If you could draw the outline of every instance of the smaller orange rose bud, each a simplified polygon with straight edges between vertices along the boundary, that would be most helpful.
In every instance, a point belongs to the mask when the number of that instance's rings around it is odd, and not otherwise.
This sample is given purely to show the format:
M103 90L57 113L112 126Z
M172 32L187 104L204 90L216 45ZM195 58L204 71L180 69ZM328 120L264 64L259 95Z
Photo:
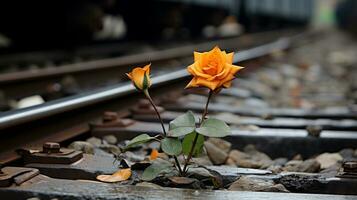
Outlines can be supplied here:
M146 90L151 86L150 73L150 68L151 64L149 64L143 67L138 67L134 68L131 72L125 74L131 79L131 80L135 87L139 90Z

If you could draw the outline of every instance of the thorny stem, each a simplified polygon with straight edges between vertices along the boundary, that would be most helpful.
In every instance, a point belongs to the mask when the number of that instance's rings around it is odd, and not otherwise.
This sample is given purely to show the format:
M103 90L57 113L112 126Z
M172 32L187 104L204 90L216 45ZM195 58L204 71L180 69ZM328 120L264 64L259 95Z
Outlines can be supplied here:
M188 164L191 159L193 155L193 152L195 148L198 138L199 134L196 132L195 131L195 136L192 144L191 149L187 158L185 161L185 166L184 164L183 172L186 173L187 168ZM210 90L205 107L204 112L203 110L202 116L199 122L199 127L205 119L205 118L208 113L208 106L211 98L213 94L213 90Z
M163 121L160 114L157 109L157 108L150 95L148 90L147 89L143 91L145 95L148 99L153 107L160 121L164 135L164 137L167 136L167 135L164 125ZM183 173L182 169L181 168L180 164L176 156L173 156L177 167L181 176Z

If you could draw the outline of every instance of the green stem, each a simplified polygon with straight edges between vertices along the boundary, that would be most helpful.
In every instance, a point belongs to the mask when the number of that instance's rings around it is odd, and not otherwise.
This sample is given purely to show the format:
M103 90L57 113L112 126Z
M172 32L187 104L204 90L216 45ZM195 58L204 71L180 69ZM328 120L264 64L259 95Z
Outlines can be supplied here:
M182 175L183 175L183 172L177 157L175 156L173 156L176 164L179 171L179 174Z
M206 116L208 113L208 106L211 98L213 94L213 92L214 91L210 90L207 100L204 111L202 114L202 115L199 125L201 125L203 121L204 121Z
M188 164L191 159L193 155L193 152L195 148L198 138L199 134L196 132L195 131L195 136L193 142L188 156L186 160L184 165L183 172L185 173L187 172L187 168ZM203 110L202 116L199 122L199 127L205 119L205 118L208 113L208 106L211 98L213 94L213 90L210 90L205 107L204 112Z
M150 95L148 91L149 90L145 90L143 91L146 96L150 102L154 109L160 121L164 135L165 136L167 135L166 132L163 121L160 114L157 109L157 108Z
M163 121L159 112L158 111L156 106L150 95L148 90L147 89L143 91L145 95L148 99L153 107L160 121L164 135L165 138L167 135L164 125ZM181 176L183 173L182 169L181 168L180 164L176 156L173 156L177 167Z

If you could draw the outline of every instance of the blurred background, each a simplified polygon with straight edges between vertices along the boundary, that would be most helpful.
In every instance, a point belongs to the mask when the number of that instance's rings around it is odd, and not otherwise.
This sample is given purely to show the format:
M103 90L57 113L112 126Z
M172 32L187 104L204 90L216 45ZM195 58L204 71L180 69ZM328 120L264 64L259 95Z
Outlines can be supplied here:
M316 1L310 0L301 0L297 1L291 0L160 0L138 1L112 0L56 0L50 1L40 0L33 2L14 1L3 1L1 8L1 17L2 53L61 48L71 49L81 45L110 42L121 42L138 41L149 43L173 41L192 40L232 36L245 33L279 29L288 27L309 25L313 19L314 13L321 9ZM327 18L331 16L323 16ZM324 8L326 3L323 3Z
M144 1L126 0L47 0L27 1L12 0L1 2L0 13L0 100L2 110L24 107L79 93L94 88L93 84L86 83L97 77L86 74L81 79L72 75L82 66L95 68L97 65L87 62L120 57L190 45L190 51L197 50L195 44L227 38L233 38L251 34L272 32L277 33L287 30L304 30L319 29L330 30L339 29L354 35L357 31L356 19L357 11L357 1L353 0L148 0ZM47 77L53 81L42 85L38 83L26 88L30 81L39 77L43 80ZM96 87L118 83L108 79L107 83L95 83ZM35 97L23 105L17 105L21 100L30 97ZM263 33L259 38L265 38ZM54 76L59 72L61 76ZM110 60L105 65L114 61ZM146 62L150 62L149 56Z

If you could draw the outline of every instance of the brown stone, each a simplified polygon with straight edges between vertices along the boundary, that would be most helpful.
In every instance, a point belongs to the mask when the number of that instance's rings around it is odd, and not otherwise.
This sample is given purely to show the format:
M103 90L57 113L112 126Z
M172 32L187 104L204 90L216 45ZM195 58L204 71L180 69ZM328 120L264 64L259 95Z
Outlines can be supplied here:
M91 137L89 138L85 141L91 144L96 147L98 147L102 144L102 140L96 137Z
M325 169L330 167L343 160L343 157L338 153L323 153L316 157L317 162L319 162L321 166L321 169Z
M254 145L248 145L244 148L244 152L250 155L252 159L261 163L263 165L260 167L264 168L266 168L268 167L273 163L270 157L264 153L261 152L256 149Z
M113 135L107 135L103 137L103 140L107 142L109 144L116 145L118 141L117 142L117 138Z
M227 159L225 164L231 166L236 166L236 164L234 160L232 158L228 157L228 159Z
M261 163L258 162L251 159L251 156L245 153L238 150L232 150L229 154L229 159L233 160L238 167L251 168L259 168L262 166Z
M218 148L222 150L227 153L230 151L232 144L229 142L219 138L210 138L206 141L211 143L213 144Z
M219 148L210 142L208 141L204 142L204 143L207 153L208 156L213 163L214 164L219 165L225 163L226 159L228 158L228 154L224 151Z
M320 163L319 163L314 159L310 159L303 161L297 160L293 160L288 162L283 169L284 171L297 172L302 172L311 173L318 172L320 169Z
M301 154L298 154L296 155L291 159L294 160L303 160Z
M213 165L213 164L210 159L207 155L199 157L195 158L192 158L193 163L200 165L209 166Z
M78 151L82 151L84 153L90 154L94 154L94 147L91 143L87 142L79 141L74 141L76 142L72 142L68 147L68 148L77 150Z
M248 176L241 176L238 180L233 183L229 188L229 190L236 191L252 191L271 192L290 192L281 184L275 184L273 181L247 177Z

